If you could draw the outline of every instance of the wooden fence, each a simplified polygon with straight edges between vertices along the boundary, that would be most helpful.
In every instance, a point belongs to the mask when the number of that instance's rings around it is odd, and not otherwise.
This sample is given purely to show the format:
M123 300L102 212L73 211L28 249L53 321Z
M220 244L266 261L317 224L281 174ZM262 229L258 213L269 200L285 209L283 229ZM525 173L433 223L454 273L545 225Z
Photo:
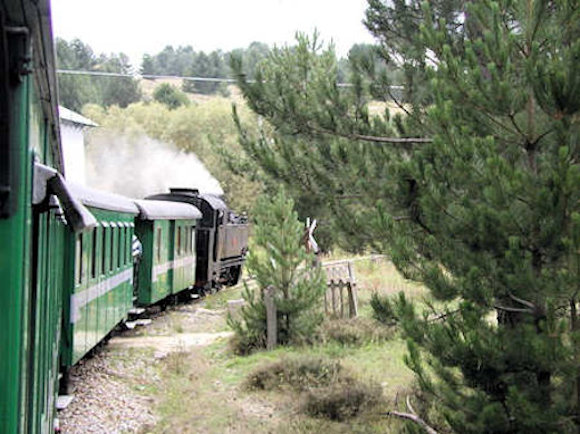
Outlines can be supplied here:
M337 318L352 318L358 316L357 286L353 266L353 260L342 260L325 263L321 265L326 276L327 284L327 289L325 294L324 303L325 315ZM264 291L264 300L266 308L267 320L267 350L275 348L277 341L277 314L274 299L274 286L268 286Z
M325 314L337 318L352 318L358 316L357 287L352 260L343 260L330 262L322 265L323 270L326 274L327 286L324 302Z

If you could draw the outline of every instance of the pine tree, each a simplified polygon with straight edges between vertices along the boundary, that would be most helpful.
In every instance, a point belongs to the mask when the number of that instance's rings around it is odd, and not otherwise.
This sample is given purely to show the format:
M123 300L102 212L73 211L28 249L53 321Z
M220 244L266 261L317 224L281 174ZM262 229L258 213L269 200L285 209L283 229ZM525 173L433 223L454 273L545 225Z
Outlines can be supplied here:
M307 340L321 320L320 304L326 285L319 268L309 268L312 258L307 252L303 243L304 227L297 218L293 201L281 190L274 198L263 196L259 199L253 212L253 245L246 264L248 273L254 276L256 287L251 289L246 283L243 295L246 304L242 307L241 319L229 318L229 322L237 335L237 347L240 352L246 352L256 349L265 348L267 334L264 292L268 287L274 287L274 302L277 314L277 342L283 345Z
M315 40L301 37L297 47L276 49L257 73L255 84L245 81L239 64L233 61L242 91L252 109L267 119L276 131L275 137L242 137L242 144L259 165L272 176L288 180L292 170L316 187L310 190L332 206L335 226L357 243L390 254L398 269L408 278L424 283L436 299L450 304L446 312L421 312L402 296L398 314L409 340L408 364L417 374L424 397L436 403L440 428L461 432L577 432L580 428L580 364L578 302L580 283L580 152L579 142L580 78L580 4L574 1L511 0L470 2L438 1L429 2L368 0L367 25L380 42L379 52L386 63L399 65L406 79L404 101L392 94L389 77L370 65L353 69L350 88L336 86L336 60L332 48L322 51ZM369 109L369 100L382 94L385 100L395 98L396 116L393 109L377 114Z

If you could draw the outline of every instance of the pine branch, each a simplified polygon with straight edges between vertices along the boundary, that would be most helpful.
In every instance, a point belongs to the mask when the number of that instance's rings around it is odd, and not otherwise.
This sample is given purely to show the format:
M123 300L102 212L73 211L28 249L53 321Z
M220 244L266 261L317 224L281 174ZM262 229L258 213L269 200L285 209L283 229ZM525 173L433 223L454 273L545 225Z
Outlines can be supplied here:
M321 128L314 127L306 123L307 128L316 133L336 136L353 140L358 140L376 143L401 144L412 144L431 143L434 141L429 138L412 138L390 137L383 137L364 135L353 133L344 133Z
M456 314L461 312L461 309L457 309L452 311L437 315L433 317L427 319L428 322L432 322L447 318L448 317Z
M410 413L406 413L397 411L391 411L384 413L388 416L395 416L404 419L409 420L419 425L429 434L438 434L438 432L426 423L422 418L417 415L410 402L409 395L406 398L406 404L408 409Z
M517 297L510 292L509 294L508 294L511 299L527 307L532 309L536 309L538 307L533 303L528 301Z
M508 307L496 305L492 306L496 309L501 310L508 312L519 313L530 313L530 314L534 313L534 311L530 309L525 309Z

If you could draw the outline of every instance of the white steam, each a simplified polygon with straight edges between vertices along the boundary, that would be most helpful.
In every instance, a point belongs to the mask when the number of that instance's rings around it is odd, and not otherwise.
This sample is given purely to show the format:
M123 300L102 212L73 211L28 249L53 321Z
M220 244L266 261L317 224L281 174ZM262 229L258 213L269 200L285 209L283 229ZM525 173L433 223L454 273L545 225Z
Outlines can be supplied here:
M134 136L114 136L107 134L91 136L91 143L87 151L86 167L87 171L87 184L91 187L135 198L142 198L152 194L168 192L170 187L198 188L200 192L208 193L223 194L220 184L209 172L195 154L180 151L175 146L152 139L144 135Z

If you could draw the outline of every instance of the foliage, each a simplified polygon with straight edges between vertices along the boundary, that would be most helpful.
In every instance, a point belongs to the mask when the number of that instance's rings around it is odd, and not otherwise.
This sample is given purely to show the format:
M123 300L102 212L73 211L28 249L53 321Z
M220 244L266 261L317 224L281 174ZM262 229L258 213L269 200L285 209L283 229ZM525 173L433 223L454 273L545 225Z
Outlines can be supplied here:
M373 311L373 318L382 323L386 325L393 325L397 323L399 319L397 315L396 309L392 300L390 296L387 295L383 296L380 295L376 292L374 292L371 297L370 301L370 305Z
M242 146L266 173L313 197L313 202L330 204L332 222L350 246L366 246L389 255L405 277L423 283L439 301L455 304L434 321L403 297L397 301L397 314L410 341L408 363L417 375L424 394L436 400L446 428L459 432L576 432L580 423L580 352L578 345L578 283L580 279L580 174L578 167L580 79L580 9L575 2L517 1L460 2L447 0L430 2L369 0L366 24L382 45L378 52L386 63L399 65L405 78L405 101L394 101L404 116L370 112L368 102L381 93L389 97L389 74L378 73L372 64L354 71L348 88L337 87L337 61L332 49L322 50L316 40L301 36L296 47L277 49L260 66L253 84L244 79L239 61L232 62L243 93L252 109L271 123L274 133L247 134L240 122ZM424 369L425 358L433 369Z
M190 67L185 72L186 76L206 78L227 78L229 74L224 53L218 50L212 52L207 55L203 52L198 53L195 57ZM226 84L223 82L209 81L184 81L182 87L183 91L192 93L211 94L218 92L223 96L227 96L228 93Z
M117 105L124 107L141 99L141 93L138 81L130 77L74 75L59 74L59 98L62 105L73 110L80 111L84 105L90 103L99 104L104 106ZM97 56L93 51L90 46L77 39L70 42L57 38L56 44L57 52L57 67L63 69L128 74L132 71L128 56L123 53L107 55L103 54Z
M247 272L254 277L257 287L252 289L246 283L243 295L246 304L241 308L241 319L230 318L229 323L238 337L238 351L242 353L265 347L267 331L266 322L266 309L264 301L264 291L269 287L274 287L274 302L277 318L277 342L282 345L299 342L311 335L322 318L318 311L322 295L325 289L325 284L320 268L309 268L313 256L307 253L303 244L304 227L297 218L293 201L281 190L274 198L264 196L259 199L252 213L254 245L248 256L247 265Z
M181 106L185 106L189 105L189 100L186 95L174 86L170 84L166 83L162 83L156 87L153 93L154 100L167 106L170 110L175 109Z

